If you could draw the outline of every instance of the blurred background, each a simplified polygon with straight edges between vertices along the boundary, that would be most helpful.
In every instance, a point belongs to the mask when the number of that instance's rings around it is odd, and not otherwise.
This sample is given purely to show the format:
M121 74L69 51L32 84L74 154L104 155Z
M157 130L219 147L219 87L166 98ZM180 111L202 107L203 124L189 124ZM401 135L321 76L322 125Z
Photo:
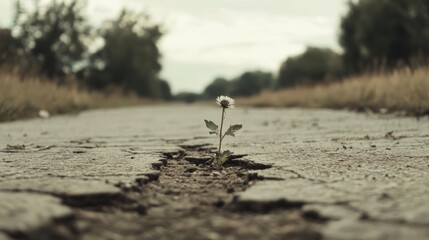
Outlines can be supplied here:
M0 6L0 121L73 112L90 108L113 107L181 101L185 102L212 101L220 94L238 98L239 104L253 106L327 108L349 109L382 112L401 112L420 116L429 113L429 0L324 0L322 4L313 0L267 0L204 1L192 0L108 0L1 0Z

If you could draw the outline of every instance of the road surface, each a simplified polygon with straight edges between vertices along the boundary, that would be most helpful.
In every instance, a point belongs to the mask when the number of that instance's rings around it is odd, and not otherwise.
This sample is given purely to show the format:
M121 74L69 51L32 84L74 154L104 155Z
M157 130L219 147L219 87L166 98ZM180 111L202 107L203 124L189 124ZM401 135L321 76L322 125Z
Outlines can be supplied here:
M242 123L244 127L235 138L227 138L223 147L237 154L246 154L246 159L272 167L249 170L251 174L257 174L259 181L254 181L243 191L234 191L231 204L255 211L268 208L272 212L295 208L301 213L321 222L314 229L325 239L429 239L429 120L389 115L377 115L344 111L258 108L242 108L227 110L226 124ZM146 183L157 180L160 173L159 160L168 153L181 152L183 146L207 144L216 148L218 139L209 135L202 120L207 119L219 122L220 109L216 107L171 105L88 111L77 115L61 116L48 119L37 119L0 124L0 239L13 239L24 236L37 238L43 235L32 235L50 228L58 228L62 221L74 217L75 224L79 217L76 213L83 202L101 202L124 195L124 189L139 183L143 189ZM206 239L223 238L218 233ZM92 239L81 234L82 239Z

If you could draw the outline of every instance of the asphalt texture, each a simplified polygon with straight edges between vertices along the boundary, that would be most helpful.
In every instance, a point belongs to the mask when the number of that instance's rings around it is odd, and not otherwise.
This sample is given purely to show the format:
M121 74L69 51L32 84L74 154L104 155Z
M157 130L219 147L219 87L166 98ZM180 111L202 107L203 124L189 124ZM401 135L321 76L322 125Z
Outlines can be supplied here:
M228 204L245 211L264 212L268 215L290 209L319 222L314 228L318 235L307 234L295 235L297 239L429 239L429 119L327 110L252 108L227 109L226 125L240 123L244 127L233 137L225 137L223 149L230 150L243 159L255 163L244 172L258 180L251 180L242 190L229 192ZM56 227L69 218L78 219L83 206L102 204L111 199L119 199L137 184L140 191L144 192L145 186L158 181L163 168L159 166L168 162L167 156L174 154L185 154L192 147L204 146L213 150L217 147L218 139L209 133L204 124L204 118L219 123L221 109L216 107L171 105L88 111L77 115L61 116L48 119L37 119L0 124L0 239L45 238L73 238L66 234L44 235L40 233ZM122 232L107 236L78 234L80 239L126 239ZM222 239L222 233L214 231L211 235L194 235L195 239ZM235 235L232 231L227 239L245 239L248 235ZM211 170L217 175L228 174L222 170ZM283 215L276 214L275 220L279 222ZM210 152L206 152L206 156L199 156L194 159L209 157ZM113 216L110 225L116 225ZM236 182L228 175L229 182ZM173 184L171 178L165 184ZM160 187L150 187L158 191ZM179 231L187 231L186 226Z

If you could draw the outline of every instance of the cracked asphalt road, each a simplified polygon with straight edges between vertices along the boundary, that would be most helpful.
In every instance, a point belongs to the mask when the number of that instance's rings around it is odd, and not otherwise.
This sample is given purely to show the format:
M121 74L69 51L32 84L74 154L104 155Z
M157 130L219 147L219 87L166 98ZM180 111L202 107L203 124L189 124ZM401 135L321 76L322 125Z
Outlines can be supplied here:
M275 207L300 206L301 211L312 213L329 220L319 230L325 239L429 239L429 120L385 115L372 115L342 111L320 110L239 108L227 112L226 124L242 123L244 127L235 138L226 138L224 148L239 154L249 154L246 158L262 164L272 164L271 168L253 171L266 180L257 182L245 191L236 193L235 203L250 206L271 205ZM0 124L0 239L16 238L16 233L29 232L71 215L75 210L65 202L71 199L94 199L98 201L120 195L121 187L154 180L160 172L152 167L159 161L161 153L179 151L180 145L217 144L217 139L209 135L202 120L207 119L217 122L221 111L215 107L174 105L89 111L75 116L61 116L45 120L39 119Z

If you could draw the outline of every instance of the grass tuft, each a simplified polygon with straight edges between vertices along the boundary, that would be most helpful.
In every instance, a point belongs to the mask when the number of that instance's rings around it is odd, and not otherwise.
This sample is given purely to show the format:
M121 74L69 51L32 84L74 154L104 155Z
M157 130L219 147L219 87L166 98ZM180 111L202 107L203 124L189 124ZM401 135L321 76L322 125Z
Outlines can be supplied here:
M4 121L8 121L25 118L37 117L40 110L46 110L52 115L58 114L71 113L90 108L100 108L126 106L144 104L149 102L149 100L142 99L133 94L125 95L121 93L104 94L99 92L91 92L80 89L76 86L70 85L58 85L40 77L28 77L24 79L20 79L15 73L4 72L0 72L0 122Z
M286 107L323 108L343 109L368 110L386 112L395 112L402 111L411 114L420 115L429 114L429 67L425 67L412 71L409 69L402 69L389 73L368 74L351 78L338 82L328 84L309 87L302 86L278 91L266 91L254 97L239 99L240 103L244 105L257 106Z

